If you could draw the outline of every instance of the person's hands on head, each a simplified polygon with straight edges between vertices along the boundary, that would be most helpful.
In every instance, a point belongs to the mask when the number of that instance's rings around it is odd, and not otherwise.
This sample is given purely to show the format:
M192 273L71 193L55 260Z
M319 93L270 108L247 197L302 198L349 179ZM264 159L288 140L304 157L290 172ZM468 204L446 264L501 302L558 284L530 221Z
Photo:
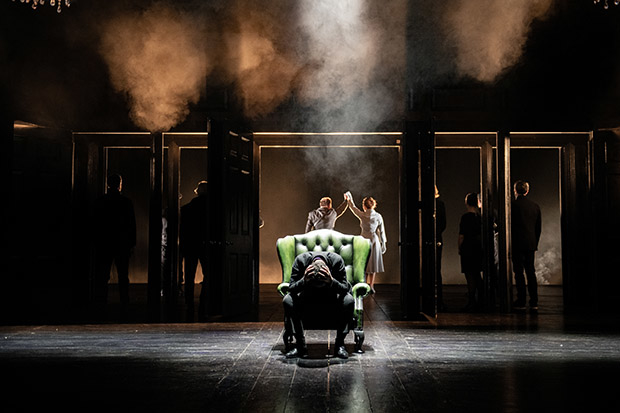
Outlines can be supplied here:
M307 284L312 287L321 288L329 285L332 283L332 279L331 272L327 264L321 259L316 259L307 267L304 273L304 279Z

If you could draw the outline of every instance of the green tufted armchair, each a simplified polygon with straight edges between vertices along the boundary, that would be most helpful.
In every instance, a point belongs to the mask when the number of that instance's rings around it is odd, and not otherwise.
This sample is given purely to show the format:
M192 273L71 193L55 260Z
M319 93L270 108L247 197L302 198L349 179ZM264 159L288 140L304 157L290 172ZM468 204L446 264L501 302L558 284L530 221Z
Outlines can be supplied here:
M344 234L333 230L321 229L302 234L290 235L277 240L276 247L282 270L282 282L276 287L283 297L287 294L291 276L292 266L296 257L302 253L310 251L319 252L324 251L336 253L342 257L345 264L347 279L352 286L352 294L355 301L354 318L351 322L355 340L355 351L361 353L364 339L363 322L363 298L369 294L371 288L365 282L365 271L370 252L370 241L364 237ZM285 322L284 343L288 347L292 341L293 335ZM318 326L318 329L329 328L325 326Z

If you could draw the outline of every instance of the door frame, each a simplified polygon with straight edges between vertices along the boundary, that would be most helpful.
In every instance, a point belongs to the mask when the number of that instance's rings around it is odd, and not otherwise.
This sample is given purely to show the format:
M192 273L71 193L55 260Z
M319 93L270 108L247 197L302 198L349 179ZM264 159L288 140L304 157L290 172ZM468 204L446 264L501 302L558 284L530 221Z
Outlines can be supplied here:
M402 181L402 138L404 134L400 131L392 132L286 132L254 131L254 141L256 145L256 153L254 159L256 172L259 182L257 191L260 191L262 175L261 171L262 149L267 148L307 148L316 147L327 148L331 147L335 148L346 147L385 147L396 148L399 152L399 170L401 170L400 176ZM260 259L260 255L257 251L258 262ZM258 192L256 198L258 203ZM398 183L402 187L402 182Z
M162 316L168 319L174 319L174 308L177 303L178 291L177 279L179 262L178 255L178 216L180 206L178 192L180 180L180 149L187 147L208 147L207 132L172 132L160 133L138 132L73 132L72 204L75 227L84 229L88 229L88 212L95 199L104 193L106 176L105 152L109 148L135 148L150 149L152 154L150 169L151 182L149 208L148 309L149 321L159 321ZM160 246L161 234L161 209L164 195L168 198L169 215L168 220L168 243L174 242L174 248L170 248L172 273L170 290L164 289L167 294L164 298L165 305L163 315L160 307L161 250ZM75 264L78 272L88 274L89 282L87 288L90 297L92 271L90 259L86 258L90 256L88 242L79 243L81 253L75 255L82 258ZM163 173L168 175L168 194L163 193ZM86 242L89 236L82 231L78 236ZM168 164L164 165L163 158L166 149L168 156Z
M457 149L478 150L479 156L479 177L480 181L479 192L481 197L482 239L484 251L494 251L496 220L497 201L495 196L497 181L495 170L496 163L494 149L497 145L498 132L449 132L441 131L435 133L436 137L435 149ZM485 310L490 310L496 306L497 296L493 291L497 289L498 282L494 254L485 254L485 259L482 268L483 290L482 305Z
M592 300L583 297L595 297L594 286L587 282L588 267L594 258L590 192L592 187L592 132L510 132L506 131L486 132L470 132L432 131L428 125L409 126L408 134L416 136L418 142L424 139L421 135L432 134L434 147L478 147L480 151L481 187L483 210L483 244L490 246L494 238L493 227L497 228L499 264L497 268L497 294L492 294L494 274L496 267L489 253L483 265L483 276L485 296L484 303L487 310L498 307L501 312L512 311L512 275L510 233L512 190L510 167L510 149L516 147L558 148L560 152L560 185L563 291L564 311L577 311ZM419 208L401 210L402 220L418 221L409 225L409 230L414 232L407 237L418 243L420 260L434 260L436 256L424 251L424 246L430 243L431 238L429 230L424 230L424 209L429 210L429 203L423 200L430 197L429 191L422 190L425 180L423 173L430 163L434 163L434 157L424 156L424 146L411 139L408 144L414 147L411 157L417 156L418 167L407 167L410 173L414 173L417 179L402 178L407 183L403 189L403 198L407 191L420 197L416 200L413 196L409 203L417 201ZM435 315L432 305L425 304L433 301L432 292L423 285L428 283L428 274L434 273L433 267L420 262L418 276L409 274L407 279L420 280L420 286L414 281L410 287L402 287L403 294L402 301L409 303L407 316L411 317L418 310L427 315ZM495 209L498 213L497 222L494 222L494 214L484 213ZM420 241L415 241L416 229Z
M78 273L83 273L89 282L85 287L85 293L92 301L93 273L90 240L88 232L91 208L96 198L104 194L107 177L106 153L109 148L138 148L151 150L150 181L148 267L148 313L150 321L156 321L159 310L159 287L156 300L151 280L160 274L159 267L155 268L151 264L154 259L151 242L151 238L158 228L153 228L153 218L154 210L153 199L157 198L157 194L160 190L161 180L157 181L157 171L161 171L161 160L156 154L162 155L161 149L157 149L161 140L161 134L154 134L147 132L72 132L73 154L72 177L72 206L74 221L74 228L79 228L76 237L82 241L77 243L76 260L74 264ZM161 218L156 222L160 230L156 233L161 234ZM156 214L161 217L161 206Z
M595 270L592 265L595 261L595 235L592 200L593 178L593 131L575 132L551 132L511 132L504 137L509 141L508 147L513 148L525 147L534 148L558 148L560 152L560 184L561 232L562 257L563 311L569 313L589 309L596 301L596 284L590 281ZM506 208L510 211L510 203Z

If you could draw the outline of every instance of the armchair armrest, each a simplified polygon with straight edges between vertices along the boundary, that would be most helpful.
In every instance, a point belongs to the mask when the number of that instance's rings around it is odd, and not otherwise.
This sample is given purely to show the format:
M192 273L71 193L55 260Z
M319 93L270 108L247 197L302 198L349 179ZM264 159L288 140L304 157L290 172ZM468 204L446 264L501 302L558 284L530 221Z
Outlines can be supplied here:
M367 296L370 292L370 286L366 283L361 282L354 285L352 290L352 294L354 298L361 297L363 298Z
M287 282L282 282L284 283L280 283L277 288L278 291L281 295L283 298L287 293L288 295L289 283Z
M361 236L353 236L353 247L354 251L353 264L353 283L357 285L362 284L366 285L364 281L365 281L365 271L366 267L369 257L371 247L370 240L366 239Z

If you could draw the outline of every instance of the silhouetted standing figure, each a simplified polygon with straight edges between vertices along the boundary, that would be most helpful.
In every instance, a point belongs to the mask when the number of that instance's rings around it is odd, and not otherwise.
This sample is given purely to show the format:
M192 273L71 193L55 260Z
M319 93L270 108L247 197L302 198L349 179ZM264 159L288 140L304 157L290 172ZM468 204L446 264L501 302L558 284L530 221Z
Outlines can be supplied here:
M184 291L186 307L187 321L193 321L194 313L194 300L195 278L198 263L199 261L203 272L203 282L199 300L199 318L206 318L207 268L208 224L208 210L207 181L200 181L194 191L197 196L181 208L180 221L180 253L185 262L185 293Z
M539 206L526 197L529 192L529 183L519 180L514 185L514 191L515 199L512 203L511 230L512 234L512 258L517 294L517 298L513 305L514 310L525 310L526 294L525 275L527 278L527 289L530 300L529 304L532 311L538 311L537 279L535 269L535 253L537 249L542 227L541 212Z
M445 311L447 308L443 300L443 291L442 268L442 261L443 239L442 235L445 230L447 225L445 203L439 198L440 194L436 185L435 187L436 217L436 266L437 278L436 282L437 300L437 307L438 311Z
M107 178L107 193L95 200L93 217L94 223L94 251L95 257L94 300L98 311L105 311L108 297L108 286L112 264L114 263L117 271L121 308L121 318L127 317L129 301L129 262L133 249L136 244L136 223L134 209L132 201L121 193L122 187L122 177L115 173Z
M483 259L483 255L481 233L482 235L481 227L482 223L479 211L480 201L477 193L468 193L465 199L466 208L467 212L462 215L459 226L458 248L461 261L461 271L465 276L467 282L468 296L468 302L463 311L473 311L477 310L481 294L482 280L481 275Z

